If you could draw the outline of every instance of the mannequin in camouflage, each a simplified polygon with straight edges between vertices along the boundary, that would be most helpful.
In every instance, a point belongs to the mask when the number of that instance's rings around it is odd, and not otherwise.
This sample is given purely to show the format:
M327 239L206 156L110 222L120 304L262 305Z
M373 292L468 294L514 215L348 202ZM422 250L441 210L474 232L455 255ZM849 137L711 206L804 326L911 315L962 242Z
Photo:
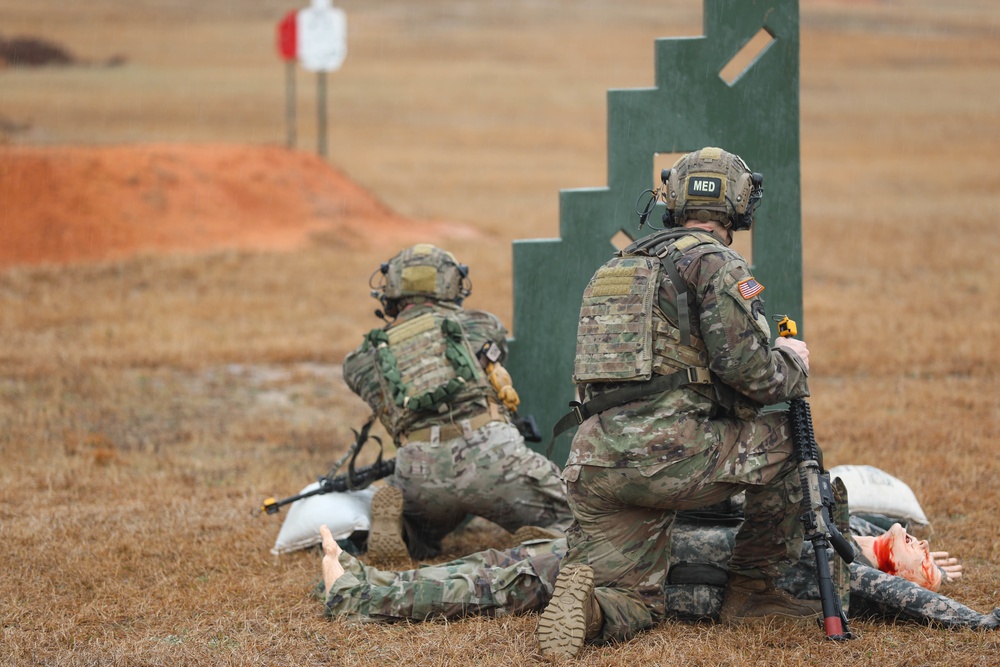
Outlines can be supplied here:
M677 511L704 507L746 490L746 518L736 538L721 619L728 624L776 619L814 622L820 612L819 603L794 599L775 588L775 580L799 555L802 545L799 511L801 492L787 416L783 413L762 414L761 407L808 395L808 348L800 339L777 339L772 346L759 282L754 279L746 261L729 247L736 231L749 229L762 194L762 175L751 172L740 157L715 147L687 154L662 175L664 187L653 194L666 202L665 228L628 246L596 272L583 294L573 375L581 398L573 413L579 426L563 474L575 520L567 535L569 547L552 602L541 615L536 633L541 652L548 656L575 656L585 643L625 639L664 618L663 576L670 551L672 525Z
M359 623L453 619L479 615L500 616L532 613L542 610L551 598L566 546L565 539L529 541L509 550L487 550L447 563L400 572L376 570L342 551L324 526L324 583L321 591L327 616ZM852 617L883 617L944 626L991 630L1000 629L1000 609L984 615L906 578L878 571L855 543L859 557L850 565L849 602L845 607ZM723 574L733 546L736 527L688 522L682 517L677 521L672 538L674 549L664 602L667 616L692 621L718 619L723 593L712 572L703 569L701 575L692 575L689 566L696 562ZM800 560L777 584L796 597L815 599L819 596L812 545L805 542ZM962 576L962 566L946 552L930 552L939 571L938 581L946 585ZM883 529L854 516L849 523L854 541L880 534Z
M494 314L460 307L471 291L467 267L458 263L450 253L425 243L402 250L373 274L370 286L384 308L375 314L393 319L384 328L370 330L361 346L347 356L343 366L346 384L370 405L398 447L392 483L378 490L372 500L372 524L368 539L368 552L372 558L429 557L439 552L441 539L459 525L468 514L484 517L511 531L528 526L565 528L572 519L556 464L528 448L513 419L520 401L502 364L506 356L506 330Z

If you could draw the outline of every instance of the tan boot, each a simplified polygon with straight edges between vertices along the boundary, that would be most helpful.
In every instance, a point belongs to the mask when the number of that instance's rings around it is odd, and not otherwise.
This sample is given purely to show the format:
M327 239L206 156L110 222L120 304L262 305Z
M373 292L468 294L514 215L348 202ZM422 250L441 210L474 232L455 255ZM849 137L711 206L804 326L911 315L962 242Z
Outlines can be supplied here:
M367 544L367 552L369 559L383 561L409 559L409 554L403 538L403 527L402 523L404 500L400 489L389 484L377 490L371 500L371 523Z
M603 615L594 596L594 570L588 565L574 563L563 566L556 581L552 598L540 616L536 629L536 638L541 654L548 658L576 657L581 651L586 641L597 637L603 625Z
M757 579L737 574L730 573L720 614L720 623L731 625L757 623L774 620L781 620L815 624L822 615L821 601L815 600L798 600L785 592L776 588L772 579Z

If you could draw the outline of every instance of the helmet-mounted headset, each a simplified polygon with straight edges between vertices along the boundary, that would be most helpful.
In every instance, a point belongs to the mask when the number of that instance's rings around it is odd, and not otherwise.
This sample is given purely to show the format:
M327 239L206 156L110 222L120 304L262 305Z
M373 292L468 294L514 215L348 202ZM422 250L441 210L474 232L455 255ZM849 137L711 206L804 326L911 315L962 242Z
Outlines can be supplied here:
M652 195L644 210L639 212L641 228L657 200L662 200L666 208L663 218L664 228L682 227L689 218L705 222L713 220L733 231L749 230L752 226L754 212L763 195L763 174L751 171L739 156L714 147L708 147L682 156L670 169L661 170L661 187L643 192Z

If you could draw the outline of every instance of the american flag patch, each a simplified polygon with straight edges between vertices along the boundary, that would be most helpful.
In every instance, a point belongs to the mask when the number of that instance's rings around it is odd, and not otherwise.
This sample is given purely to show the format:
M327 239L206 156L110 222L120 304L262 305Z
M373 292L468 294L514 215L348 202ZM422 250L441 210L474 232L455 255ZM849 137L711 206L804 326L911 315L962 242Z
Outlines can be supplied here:
M738 290L743 298L749 300L764 290L764 286L759 283L753 278L746 279L738 284Z

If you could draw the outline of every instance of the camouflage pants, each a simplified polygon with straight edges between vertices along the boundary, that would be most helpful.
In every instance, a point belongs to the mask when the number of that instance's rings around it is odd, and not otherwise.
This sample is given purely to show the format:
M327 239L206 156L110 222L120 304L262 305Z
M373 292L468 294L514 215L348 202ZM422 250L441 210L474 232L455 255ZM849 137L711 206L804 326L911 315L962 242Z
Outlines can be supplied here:
M511 532L524 525L567 527L572 518L557 467L552 461L528 448L516 427L505 422L492 422L469 432L468 438L460 437L438 442L410 442L398 450L392 483L403 491L404 499L404 515L411 554L417 557L429 557L439 552L441 539L456 528L469 514L483 517Z
M649 468L609 468L593 466L569 466L564 473L575 521L567 534L569 548L565 561L589 564L595 571L595 595L604 615L604 628L598 641L624 640L665 617L664 584L671 553L671 533L677 511L706 507L746 490L745 519L736 536L728 570L756 577L776 577L798 559L802 544L800 519L801 490L786 413L767 414L754 421L730 419L704 421L698 437L686 447L686 458Z
M381 571L367 566L344 552L339 559L346 572L335 583L326 597L326 614L331 617L343 617L356 622L407 620L423 621L433 618L451 619L474 615L501 615L526 613L540 610L550 599L565 547L565 540L537 540L506 551L486 550L452 562L401 572Z

